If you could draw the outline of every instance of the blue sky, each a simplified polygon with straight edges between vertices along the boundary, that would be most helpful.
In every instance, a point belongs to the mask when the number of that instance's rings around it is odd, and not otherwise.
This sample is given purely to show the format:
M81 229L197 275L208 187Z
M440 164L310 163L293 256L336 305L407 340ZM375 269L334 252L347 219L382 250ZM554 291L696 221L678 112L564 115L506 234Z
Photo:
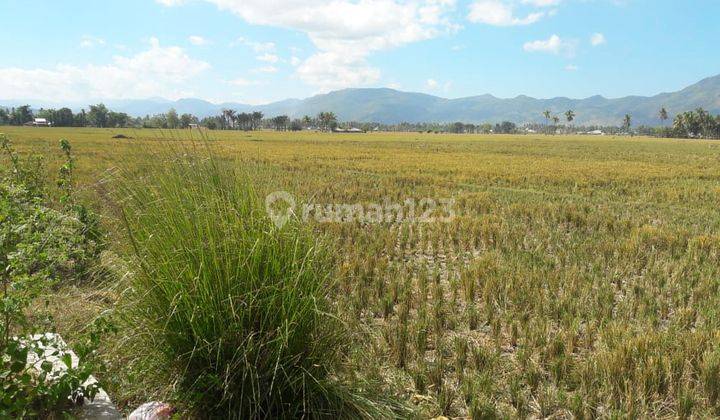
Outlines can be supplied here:
M498 96L568 97L646 95L680 89L703 78L720 73L720 54L716 54L720 33L720 1L714 0L331 0L165 0L49 1L1 0L0 15L5 36L0 37L0 99L32 99L64 103L79 103L102 99L170 98L195 97L217 102L230 101L258 104L293 97L300 98L344 87L389 87L450 97L461 97L488 93Z

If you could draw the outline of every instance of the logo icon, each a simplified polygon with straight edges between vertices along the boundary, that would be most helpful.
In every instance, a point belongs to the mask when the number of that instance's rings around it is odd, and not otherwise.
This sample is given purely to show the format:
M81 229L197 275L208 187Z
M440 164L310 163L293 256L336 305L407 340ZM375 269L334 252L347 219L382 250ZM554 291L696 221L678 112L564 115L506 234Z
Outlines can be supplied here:
M277 191L268 195L265 200L266 210L271 220L278 228L282 228L289 220L294 213L296 202L293 196L289 193L285 191Z

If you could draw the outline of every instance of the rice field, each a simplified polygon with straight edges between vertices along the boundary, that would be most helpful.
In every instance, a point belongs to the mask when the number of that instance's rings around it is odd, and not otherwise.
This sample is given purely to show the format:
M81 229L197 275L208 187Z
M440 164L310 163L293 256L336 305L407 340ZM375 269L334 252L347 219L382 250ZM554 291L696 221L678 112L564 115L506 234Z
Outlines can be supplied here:
M60 137L71 140L76 161L76 174L83 197L104 216L103 222L113 239L111 248L120 260L129 247L106 196L107 182L119 168L142 174L147 155L168 147L183 147L186 153L206 153L205 148L251 178L259 197L281 190L293 196L298 205L319 205L319 213L333 204L396 206L411 202L450 200L453 217L427 220L391 217L373 221L330 217L305 217L309 229L330 251L333 269L332 306L351 333L348 363L358 375L381 384L382 392L408 404L419 418L553 418L720 417L720 142L629 137L458 135L407 133L334 134L311 132L209 132L90 129L50 129L3 127L20 152L44 155L50 171L59 160L53 151ZM119 275L117 282L58 291L57 326L65 334L95 314L113 307L127 278ZM162 386L136 386L138 370L115 345L103 349L108 366L104 385L121 404L163 394ZM132 139L112 139L118 133Z

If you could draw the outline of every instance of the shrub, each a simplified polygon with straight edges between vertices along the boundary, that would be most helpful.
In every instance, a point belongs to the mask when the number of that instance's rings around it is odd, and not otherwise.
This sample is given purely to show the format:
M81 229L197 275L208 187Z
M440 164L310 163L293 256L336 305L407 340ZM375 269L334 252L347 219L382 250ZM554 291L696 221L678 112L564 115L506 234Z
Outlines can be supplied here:
M129 323L138 327L180 376L179 382L181 394L196 411L206 416L249 418L337 417L383 416L382 405L375 405L339 382L337 374L348 337L342 323L332 313L329 297L331 286L330 271L316 242L298 225L290 223L279 230L271 223L248 180L214 158L200 159L187 154L153 159L163 163L145 168L141 177L129 172L120 175L118 197L139 270L132 282L133 293L126 315Z
M18 418L42 416L68 409L79 394L92 398L97 390L97 384L85 385L93 366L87 363L74 368L70 364L69 356L57 351L51 355L61 357L68 368L62 372L55 370L50 362L32 363L34 355L51 354L45 350L50 343L46 336L40 333L52 326L37 313L29 314L28 306L61 280L81 278L97 256L97 243L88 239L86 225L73 215L47 207L37 158L29 160L35 170L29 170L13 150L7 137L0 135L0 147L9 158L11 165L11 176L0 180L0 418ZM85 347L79 356L83 357L98 346L96 341ZM67 157L70 162L69 143L63 142ZM72 169L69 165L64 176L69 181ZM90 219L93 214L85 209L84 214Z

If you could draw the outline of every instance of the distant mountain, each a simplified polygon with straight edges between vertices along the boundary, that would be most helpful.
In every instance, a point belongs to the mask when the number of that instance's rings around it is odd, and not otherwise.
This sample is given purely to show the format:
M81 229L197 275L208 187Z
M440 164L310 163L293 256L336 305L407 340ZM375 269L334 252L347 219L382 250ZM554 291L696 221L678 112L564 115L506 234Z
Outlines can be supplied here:
M449 99L420 93L404 92L386 88L345 89L315 96L305 99L293 99L257 106L235 103L214 104L203 100L190 98L171 101L160 98L141 100L112 100L104 102L109 108L136 116L141 116L165 112L172 107L179 113L190 113L201 117L219 114L222 109L230 108L240 112L261 111L267 116L286 114L293 118L317 114L323 111L332 111L343 121L390 123L409 122L448 122L461 121L467 123L500 122L505 120L520 123L544 121L543 112L548 109L562 118L565 111L572 109L577 115L575 124L619 125L625 113L632 115L634 124L658 125L658 111L664 106L671 115L701 107L715 114L720 114L720 75L703 80L678 92L660 94L650 97L632 96L615 99L594 96L583 99L558 98L539 99L523 96L507 99L486 95ZM23 101L0 101L0 105L16 105ZM35 107L48 106L41 103L23 102L30 103Z

